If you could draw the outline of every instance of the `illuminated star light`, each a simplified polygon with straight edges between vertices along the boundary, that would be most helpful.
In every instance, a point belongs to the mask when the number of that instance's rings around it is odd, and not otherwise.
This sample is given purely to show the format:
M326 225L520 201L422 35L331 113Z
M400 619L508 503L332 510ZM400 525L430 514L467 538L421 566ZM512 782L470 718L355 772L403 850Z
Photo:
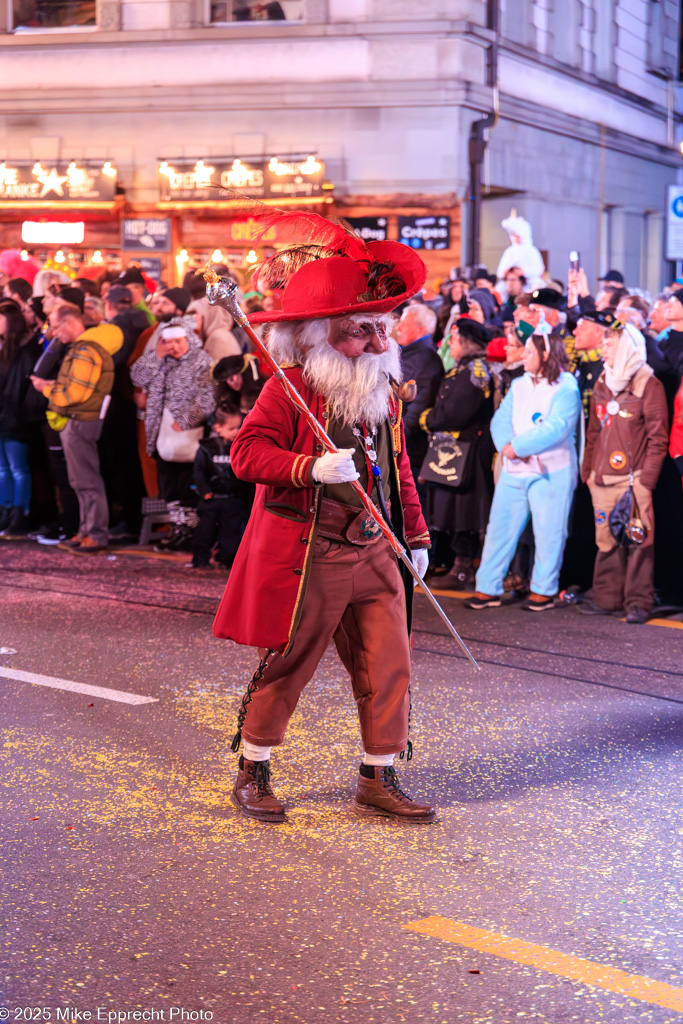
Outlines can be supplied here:
M67 181L67 176L60 176L54 168L48 172L43 171L36 175L37 180L43 187L39 198L43 198L51 191L60 196L64 196L63 184Z

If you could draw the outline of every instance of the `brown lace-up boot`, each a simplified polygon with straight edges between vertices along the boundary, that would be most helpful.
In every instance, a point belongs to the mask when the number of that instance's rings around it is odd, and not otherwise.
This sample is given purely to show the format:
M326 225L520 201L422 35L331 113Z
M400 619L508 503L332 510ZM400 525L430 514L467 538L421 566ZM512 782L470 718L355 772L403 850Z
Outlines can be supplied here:
M393 766L374 766L361 764L356 793L353 808L356 814L366 816L385 816L408 823L417 824L433 822L437 813L434 807L412 801L400 788L397 775Z
M252 762L240 756L239 769L231 796L231 800L245 816L266 822L282 823L286 820L285 809L275 796L270 783L270 761Z

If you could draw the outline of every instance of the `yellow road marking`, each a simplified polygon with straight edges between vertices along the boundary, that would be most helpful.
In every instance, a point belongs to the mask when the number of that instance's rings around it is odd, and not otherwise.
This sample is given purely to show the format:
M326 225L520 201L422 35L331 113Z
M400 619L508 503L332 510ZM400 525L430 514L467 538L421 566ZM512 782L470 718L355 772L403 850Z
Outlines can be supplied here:
M468 592L445 589L435 589L430 587L432 593L437 596L446 596L461 599L467 599L474 596L474 592Z
M111 549L111 553L118 555L122 555L159 560L165 560L175 562L181 564L191 561L192 557L191 553L158 552L145 548L132 547L130 548L115 548Z
M649 625L662 626L677 629L683 629L683 623L675 620L673 621L663 618L654 618L646 621L645 625ZM622 617L616 620L623 623L627 622L625 617Z
M632 975L617 969L552 950L546 947L467 925L456 921L438 916L433 916L402 926L406 929L533 967L555 975L598 987L606 991L683 1013L683 990L644 976Z

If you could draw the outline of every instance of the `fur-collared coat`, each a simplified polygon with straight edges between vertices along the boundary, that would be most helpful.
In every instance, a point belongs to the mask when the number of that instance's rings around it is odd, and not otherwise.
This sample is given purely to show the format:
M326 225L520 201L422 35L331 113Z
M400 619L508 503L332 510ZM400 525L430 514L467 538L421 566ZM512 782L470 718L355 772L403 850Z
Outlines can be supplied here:
M164 407L168 408L174 419L184 431L206 423L214 410L216 402L216 385L211 375L212 359L202 348L201 341L195 333L188 330L188 352L178 359L170 356L159 358L156 354L156 347L150 349L131 365L130 373L133 384L147 392L145 412L146 449L149 455L154 453Z

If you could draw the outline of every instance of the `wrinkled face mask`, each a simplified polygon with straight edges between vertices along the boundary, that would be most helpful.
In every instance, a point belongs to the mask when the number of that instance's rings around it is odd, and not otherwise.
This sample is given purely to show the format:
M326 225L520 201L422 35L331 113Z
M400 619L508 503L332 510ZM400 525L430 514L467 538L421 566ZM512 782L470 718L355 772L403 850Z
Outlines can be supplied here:
M381 354L387 351L389 327L386 316L358 315L347 316L330 318L330 327L328 337L328 345L351 359L363 354Z

